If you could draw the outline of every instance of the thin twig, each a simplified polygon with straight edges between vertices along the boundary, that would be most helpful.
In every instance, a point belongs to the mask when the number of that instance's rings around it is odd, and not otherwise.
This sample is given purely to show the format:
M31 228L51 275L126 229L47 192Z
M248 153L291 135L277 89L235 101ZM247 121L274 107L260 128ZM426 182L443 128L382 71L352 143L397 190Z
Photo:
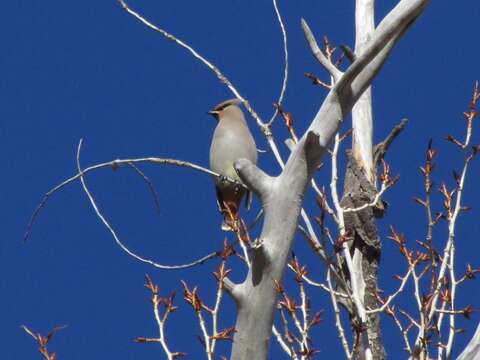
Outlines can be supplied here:
M464 154L464 164L462 174L457 186L455 208L452 216L449 220L449 238L447 248L449 244L449 261L451 291L450 306L452 311L455 311L455 302L457 282L455 274L455 246L454 242L456 221L462 208L461 202L468 165L475 153L470 154L468 149L471 143L471 138L474 119L478 116L478 110L476 110L480 94L478 86L478 81L476 81L474 85L473 95L469 105L469 111L464 113L464 115L467 121L467 127L465 139L462 147ZM449 335L445 353L447 359L450 359L452 350L454 338L456 334L454 314L451 314L449 324ZM445 258L445 253L439 276L440 280L442 277L442 271L447 260ZM434 304L432 308L436 305Z
M254 110L246 99L241 96L239 92L222 72L214 65L188 44L180 40L170 33L154 25L129 7L125 0L118 0L124 10L149 28L159 33L167 39L172 41L188 51L197 59L210 69L222 83L226 85L236 98L243 102L244 105L247 110L255 120L264 134L276 160L282 169L284 168L285 164L281 156L272 134L269 124L264 122ZM321 248L322 246L316 235L308 215L303 208L301 211L301 216L304 221L310 238L312 242L317 249ZM321 255L321 252L316 251L316 253Z
M165 317L163 322L160 317L158 303L153 303L154 310L154 314L159 330L159 341L161 345L169 360L173 359L173 357L166 341L165 336L165 331L164 327L166 319Z
M65 328L67 326L60 326L54 327L45 337L39 333L35 333L26 326L22 325L22 329L34 339L37 343L39 345L38 350L42 356L44 360L56 360L57 358L56 353L50 353L47 347L49 343L57 332Z
M160 208L159 197L157 192L153 184L149 178L134 164L133 163L129 163L128 165L133 168L138 175L141 176L147 185L152 195L158 213L160 212Z
M409 328L407 328L405 329L402 325L395 312L392 312L392 317L395 323L399 329L402 334L405 345L405 349L410 355L412 352L410 344L410 341L408 337L408 332Z
M115 169L123 165L128 165L140 163L152 163L160 165L171 165L190 168L219 178L223 181L229 182L238 186L245 187L245 186L237 181L221 175L201 166L187 161L166 158L148 157L143 158L119 159L93 165L84 169L84 170L65 180L47 192L39 204L35 209L28 223L23 240L26 241L30 235L34 224L40 212L45 206L50 197L55 193L67 185L77 180L88 173L103 168L111 168Z
M455 311L456 289L457 285L455 273L455 246L456 245L452 244L450 255L450 262L449 267L451 288L450 293L450 307L452 312L449 317L449 335L447 344L446 349L446 358L449 359L451 358L451 350L452 352L454 338L456 334L455 321Z
M472 158L472 155L465 155L464 164L457 188L455 203L453 211L449 217L448 222L448 240L443 252L443 257L439 273L437 277L437 284L433 292L433 298L431 303L431 307L426 320L428 324L433 317L437 309L437 303L442 283L441 279L445 276L450 260L450 256L455 255L451 253L454 248L455 231L456 221L463 205L461 204L463 192L468 166ZM421 332L417 335L416 346L420 343L422 336ZM469 136L467 133L467 140L469 140Z
M301 25L306 39L314 56L318 61L328 72L333 78L336 81L341 77L343 73L339 70L335 66L323 53L319 47L317 42L311 30L306 21L302 18Z
M289 325L288 320L284 312L283 308L280 306L279 307L280 318L281 320L284 332L284 336L288 343L291 353L291 354L295 354L294 345L293 347L293 343L294 339L298 343L299 341L291 331L289 331ZM297 359L296 354L295 356Z
M284 70L282 86L280 94L278 99L277 104L281 105L283 101L287 86L288 78L288 53L287 34L283 20L277 4L277 0L273 0L273 4L278 21L281 29L283 41L284 55ZM269 121L268 120L268 125L271 126L279 112L278 108L275 108L274 113Z
M325 193L321 191L316 182L314 178L312 178L312 187L317 194L322 198L324 206L325 211L330 215L337 225L338 225L338 219L334 211L330 205L329 206L328 200Z
M402 279L401 283L398 289L394 293L390 295L387 299L382 305L382 306L376 309L368 310L367 309L367 314L372 314L385 311L389 306L392 301L402 292L409 278L412 273L412 268L409 268L409 269L407 273Z
M352 353L349 346L345 331L342 324L338 302L335 291L333 289L331 278L331 273L330 269L327 269L327 281L331 298L332 305L333 305L335 317L335 325L337 329L339 337L347 359L352 359Z
M89 190L84 179L84 175L87 171L86 170L82 171L80 164L80 155L83 139L81 139L77 149L77 167L80 175L74 177L75 179L79 177L83 188L90 201L91 204L96 214L109 231L120 248L129 255L138 260L144 263L146 263L160 269L170 270L190 268L203 263L208 260L218 256L218 252L214 252L203 257L191 263L179 265L163 265L142 257L138 255L129 249L121 242L116 233L116 232L99 209L93 196ZM123 161L127 163L133 161ZM91 167L87 169L93 169Z
M328 286L323 283L317 282L311 279L307 276L302 274L301 278L308 284L312 286L320 288L330 294L330 290ZM336 291L334 291L336 296L339 297L345 298L349 298L349 295ZM294 272L296 272L291 264L287 264L288 268Z
M224 269L226 261L224 259L220 266L219 274L217 290L215 304L214 308L211 314L212 320L212 330L213 336L211 342L210 350L213 357L217 341L216 335L218 334L218 317L220 309L221 302L223 297L224 281L223 275L224 273Z
M149 289L151 293L151 302L153 306L154 317L158 327L159 334L158 338L137 337L134 342L141 343L160 343L161 346L168 360L174 360L185 355L183 352L173 352L170 350L165 337L165 326L170 314L174 312L177 308L173 303L175 297L175 293L172 293L170 297L166 298L161 297L159 293L159 289L158 285L154 284L149 275L146 275L146 282L145 287ZM160 308L161 304L165 307L163 315L161 313Z
M207 355L207 359L209 360L213 360L213 355L211 350L211 346L210 337L207 330L205 321L201 311L196 311L196 315L197 315L202 332L204 340L205 347L205 351Z
M282 337L282 336L276 328L274 324L272 327L272 332L275 338L279 344L280 346L288 356L292 359L298 359L298 358L294 351L292 351L288 345L285 342Z
M149 28L159 33L169 40L175 42L175 43L188 51L197 59L211 70L221 82L225 84L237 99L241 100L247 110L256 121L261 128L266 128L266 124L261 119L251 106L247 100L241 96L239 92L225 75L213 64L192 47L172 34L158 27L149 21L131 8L129 6L124 0L118 0L123 9L129 14L130 14Z
M378 202L384 193L391 185L390 185L383 183L382 184L380 191L378 192L377 193L375 197L370 203L366 203L356 208L348 208L343 210L343 213L357 212L365 209L370 207L374 207Z

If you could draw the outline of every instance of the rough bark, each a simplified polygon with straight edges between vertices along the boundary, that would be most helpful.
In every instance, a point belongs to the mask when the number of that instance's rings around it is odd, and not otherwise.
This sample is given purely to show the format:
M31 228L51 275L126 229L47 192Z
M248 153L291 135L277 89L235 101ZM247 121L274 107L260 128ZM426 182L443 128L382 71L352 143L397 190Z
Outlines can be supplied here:
M352 109L352 151L349 156L344 187L344 196L342 200L342 205L347 208L356 208L372 201L376 193L376 168L373 157L373 124L372 91L370 86L365 91ZM372 308L376 303L374 295L377 288L377 275L381 249L372 208L368 208L358 212L345 214L345 228L353 235L352 255L358 282L362 291L360 295L366 308ZM374 15L375 0L356 0L355 25L356 30L355 57L362 54L375 30ZM381 335L380 314L369 315L367 326L368 337L372 351L373 359L385 359L385 352ZM361 353L363 349L359 348L356 353Z
M232 285L232 294L237 302L238 310L231 360L262 360L267 358L276 299L274 280L281 280L285 269L288 255L291 248L305 191L326 149L355 103L374 78L384 63L394 45L427 5L429 0L402 0L386 17L374 32L371 40L363 52L343 75L329 93L307 131L293 150L282 173L274 178L266 175L254 165L243 159L236 162L235 166L240 176L247 186L259 196L265 210L265 218L261 234L253 250L253 259L251 268L244 282L238 285Z
M364 284L363 299L366 308L374 308L378 305L375 296L377 286L378 270L381 252L381 244L377 229L375 222L375 214L380 212L372 206L359 211L346 213L344 217L346 231L353 237L351 252L355 254L361 267L362 283ZM376 195L376 190L367 178L360 165L350 151L347 153L348 159L344 187L344 193L341 203L343 208L357 208L373 201ZM377 360L384 359L386 356L381 334L380 319L380 313L368 315L367 328L368 336L372 350L373 359ZM359 323L358 319L353 315L352 320ZM357 355L361 349L357 349Z

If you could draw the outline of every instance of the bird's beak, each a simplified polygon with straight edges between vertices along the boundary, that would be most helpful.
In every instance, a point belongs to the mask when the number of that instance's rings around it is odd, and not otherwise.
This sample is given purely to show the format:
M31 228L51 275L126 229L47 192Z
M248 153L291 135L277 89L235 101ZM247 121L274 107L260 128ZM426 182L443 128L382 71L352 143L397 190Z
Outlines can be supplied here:
M218 118L219 112L218 110L210 110L212 111L208 111L208 114L214 117L214 118Z

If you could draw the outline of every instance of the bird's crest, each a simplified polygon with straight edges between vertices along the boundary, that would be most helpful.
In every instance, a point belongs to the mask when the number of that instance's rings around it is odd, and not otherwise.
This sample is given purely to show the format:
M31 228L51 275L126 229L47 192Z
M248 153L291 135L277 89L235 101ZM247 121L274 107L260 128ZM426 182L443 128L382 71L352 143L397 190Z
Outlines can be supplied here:
M234 98L222 102L214 107L213 111L220 111L231 105L239 105L243 102L242 101L236 98Z

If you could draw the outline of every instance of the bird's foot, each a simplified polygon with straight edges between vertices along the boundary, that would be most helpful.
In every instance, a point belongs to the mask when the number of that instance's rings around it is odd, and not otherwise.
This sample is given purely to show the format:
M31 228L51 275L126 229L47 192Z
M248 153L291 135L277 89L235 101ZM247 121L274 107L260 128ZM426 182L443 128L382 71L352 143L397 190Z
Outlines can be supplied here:
M264 239L258 238L254 240L251 245L252 250L256 250L260 249L263 245L264 241L262 240Z
M219 177L219 181L221 184L225 184L229 182L228 177L224 175L220 175Z

